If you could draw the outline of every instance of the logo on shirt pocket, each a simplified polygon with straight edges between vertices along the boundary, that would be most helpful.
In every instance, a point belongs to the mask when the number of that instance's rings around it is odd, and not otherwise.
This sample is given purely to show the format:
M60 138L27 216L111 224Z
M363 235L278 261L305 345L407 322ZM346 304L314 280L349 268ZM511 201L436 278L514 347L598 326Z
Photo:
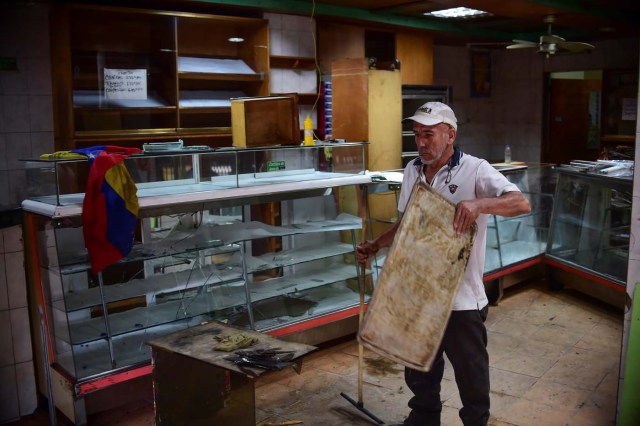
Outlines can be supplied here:
M458 188L458 185L452 184L451 183L448 187L451 194L454 194Z

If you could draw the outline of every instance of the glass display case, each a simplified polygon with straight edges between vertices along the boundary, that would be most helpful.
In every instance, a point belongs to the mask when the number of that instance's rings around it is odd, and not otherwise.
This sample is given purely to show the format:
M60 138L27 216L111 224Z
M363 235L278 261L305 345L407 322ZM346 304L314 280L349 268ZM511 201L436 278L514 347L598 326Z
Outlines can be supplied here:
M32 194L23 204L29 278L30 291L43 316L46 343L52 371L68 379L74 401L83 395L84 385L104 377L150 364L150 350L145 341L211 320L282 335L288 327L311 328L337 312L357 314L359 273L353 254L363 224L360 216L343 212L339 192L371 181L364 173L365 143L245 149L185 150L134 155L124 161L137 186L140 211L133 249L126 257L96 274L92 273L83 237L82 203L88 166L87 160L26 160L27 181Z
M555 199L551 232L546 250L546 256L550 264L558 263L601 279L601 282L613 284L623 291L626 281L628 263L633 191L633 177L610 177L602 174L574 171L568 168L559 168L559 177Z
M496 166L510 182L516 185L528 199L531 205L531 213L514 217L491 216L488 222L485 265L484 270L485 276L495 276L494 273L509 267L512 271L514 266L528 260L540 257L545 252L550 224L553 205L553 199L557 177L554 166L548 164L528 164L524 166Z

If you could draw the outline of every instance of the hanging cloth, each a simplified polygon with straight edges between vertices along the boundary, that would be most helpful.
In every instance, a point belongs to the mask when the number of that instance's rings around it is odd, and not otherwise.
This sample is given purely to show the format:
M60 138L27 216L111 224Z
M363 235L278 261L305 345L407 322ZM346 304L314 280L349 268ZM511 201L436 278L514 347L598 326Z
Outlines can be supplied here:
M92 271L95 274L129 254L133 245L135 231L139 208L136 186L123 161L131 155L142 152L139 148L128 148L108 145L77 149L70 151L84 155L88 158L90 166L83 206L82 218L83 224L83 234L91 265Z

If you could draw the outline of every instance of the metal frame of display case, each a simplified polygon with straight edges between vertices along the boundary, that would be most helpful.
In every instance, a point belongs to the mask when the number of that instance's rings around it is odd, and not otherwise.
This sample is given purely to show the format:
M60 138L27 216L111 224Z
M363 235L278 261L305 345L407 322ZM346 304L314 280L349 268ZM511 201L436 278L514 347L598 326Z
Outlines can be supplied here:
M364 172L366 142L295 147L252 148L156 153L129 157L125 162L138 188L141 225L131 254L92 278L82 239L82 179L88 168L86 160L27 160L28 184L34 195L23 202L23 224L33 333L43 338L36 353L39 383L47 382L56 405L75 423L86 423L85 398L95 392L151 373L150 359L144 351L127 359L126 350L149 339L212 319L233 319L233 306L241 306L241 320L246 327L277 336L299 333L341 320L358 318L358 287L360 270L352 256L362 227L362 216L343 213L336 193L343 188L359 188L371 180ZM261 322L252 315L259 300L271 300L271 293L312 298L321 286L330 293L302 317L295 314ZM280 224L256 223L250 206L276 203ZM169 323L153 321L170 304L185 310L184 320ZM269 239L281 239L274 253L253 244ZM197 270L211 275L191 281L195 264L202 261ZM331 248L321 253L313 253L322 238ZM100 355L112 359L105 368L98 367ZM339 292L348 290L354 297L341 298ZM309 285L303 284L302 275L309 275ZM82 350L90 356L81 362ZM179 220L168 215L184 214ZM172 229L162 229L166 220ZM187 266L179 265L181 256ZM133 264L134 273L126 269Z
M549 239L545 254L545 261L548 265L610 288L619 293L625 293L631 221L631 210L633 194L633 177L612 177L602 174L576 171L568 167L560 167Z

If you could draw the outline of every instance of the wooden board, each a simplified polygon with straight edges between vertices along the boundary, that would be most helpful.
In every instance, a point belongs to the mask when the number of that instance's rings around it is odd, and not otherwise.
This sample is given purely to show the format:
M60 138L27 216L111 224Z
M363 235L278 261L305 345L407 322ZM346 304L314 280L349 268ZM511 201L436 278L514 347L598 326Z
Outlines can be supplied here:
M453 227L455 204L421 183L414 187L413 192L382 271L357 338L362 345L389 359L416 370L429 371L441 341L459 285L462 280L472 247L476 231L475 223L471 230L464 235L456 236Z
M241 328L215 321L206 323L164 336L147 342L153 349L159 349L185 356L237 373L245 374L238 366L225 358L235 353L216 350L213 348L217 343L216 337L226 337L232 334L241 333L254 337L257 341L251 346L242 350L276 349L284 351L295 351L293 361L316 349L314 346L298 343L284 341L256 331ZM248 368L256 377L268 371L255 368Z

